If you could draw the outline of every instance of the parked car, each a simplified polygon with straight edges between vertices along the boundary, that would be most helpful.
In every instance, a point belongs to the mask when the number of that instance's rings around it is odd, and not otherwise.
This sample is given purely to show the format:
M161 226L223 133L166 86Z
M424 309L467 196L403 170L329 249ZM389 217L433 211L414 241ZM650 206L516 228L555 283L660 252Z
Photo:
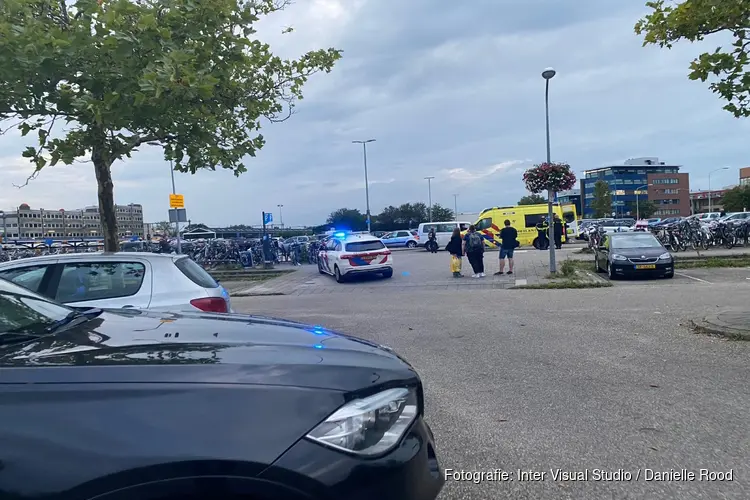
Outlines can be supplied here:
M420 377L410 365L387 347L313 326L281 320L232 314L176 313L130 310L74 309L57 303L0 279L0 405L1 439L0 498L119 499L241 499L330 500L435 499L445 481L436 455L433 434L424 419L424 393Z
M76 307L124 308L166 310L198 310L210 312L231 312L231 295L209 273L187 256L178 255L129 252L101 253L91 252L51 255L21 259L0 263L0 277L15 283L55 301Z
M419 237L416 231L412 232L407 230L398 230L384 235L380 238L387 247L399 247L416 248L419 243Z
M420 223L418 229L418 243L420 247L425 247L425 245L429 240L429 234L431 230L435 231L437 245L439 249L444 249L450 240L453 231L456 227L462 232L467 230L471 224L470 222L451 221L449 222L442 222Z
M301 236L297 236L291 237L285 240L281 244L285 250L285 251L289 252L294 244L298 244L301 245L309 243L312 237L303 235Z
M672 255L659 241L654 235L648 232L622 232L620 233L604 233L599 245L595 250L595 268L597 272L606 271L611 280L627 276L642 276L657 275L672 279L674 275L674 263Z
M727 214L723 217L717 220L723 222L738 222L750 219L750 212L735 212Z

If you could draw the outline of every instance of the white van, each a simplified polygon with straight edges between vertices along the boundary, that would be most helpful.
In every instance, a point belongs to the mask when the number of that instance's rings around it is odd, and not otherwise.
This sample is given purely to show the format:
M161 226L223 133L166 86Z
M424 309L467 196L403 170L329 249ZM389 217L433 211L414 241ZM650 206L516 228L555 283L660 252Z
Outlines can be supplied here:
M435 222L421 223L418 228L419 244L420 247L424 247L429 240L429 234L432 229L435 229L436 240L438 245L438 249L443 249L449 243L453 231L457 226L462 232L468 229L471 224L472 223L460 221L452 221L450 222Z

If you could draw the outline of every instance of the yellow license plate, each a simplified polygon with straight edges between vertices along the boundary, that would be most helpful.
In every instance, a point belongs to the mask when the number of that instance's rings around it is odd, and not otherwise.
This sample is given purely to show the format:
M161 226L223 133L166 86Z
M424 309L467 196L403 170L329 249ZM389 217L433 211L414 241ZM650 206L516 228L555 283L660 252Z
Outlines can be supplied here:
M636 265L636 269L656 269L656 265L654 264L647 264L643 265Z

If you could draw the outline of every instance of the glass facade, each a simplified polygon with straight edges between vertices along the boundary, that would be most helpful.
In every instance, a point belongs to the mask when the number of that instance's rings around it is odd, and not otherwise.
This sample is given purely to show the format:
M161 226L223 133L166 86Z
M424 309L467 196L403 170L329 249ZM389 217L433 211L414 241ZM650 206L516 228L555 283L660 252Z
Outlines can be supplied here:
M593 199L594 184L601 179L609 185L612 198L612 212L617 216L625 216L636 203L636 199L643 200L647 190L647 174L667 174L680 172L678 166L627 166L614 166L585 172L584 178L581 183L583 208L582 213L584 218L594 218L594 212L591 206ZM680 182L676 179L656 179L653 183L668 184Z

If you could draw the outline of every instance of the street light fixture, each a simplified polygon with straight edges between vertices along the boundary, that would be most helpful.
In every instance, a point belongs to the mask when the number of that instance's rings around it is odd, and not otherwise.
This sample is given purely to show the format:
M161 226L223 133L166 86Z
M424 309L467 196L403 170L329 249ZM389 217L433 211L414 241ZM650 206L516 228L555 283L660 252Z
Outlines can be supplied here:
M366 200L366 215L367 229L368 233L371 232L371 219L369 199L369 184L368 180L367 159L367 152L366 145L376 141L376 139L370 139L366 140L356 140L351 143L358 144L362 144L363 148L363 155L365 178Z
M551 79L556 75L556 71L552 68L546 68L541 75L545 81L545 107L546 129L546 156L547 164L551 164L550 130L549 117L549 84ZM554 194L550 189L548 192L548 214L550 231L553 229L553 201ZM549 269L550 273L556 273L555 247L550 241L549 250Z
M636 220L640 220L639 201L639 197L640 191L642 188L646 188L650 186L651 186L651 184L647 184L636 188L635 192L636 198L636 205L637 215Z
M708 179L708 193L709 209L709 213L712 213L712 205L711 184L711 175L716 172L729 169L729 167L722 167L709 172Z
M431 180L434 179L434 176L428 176L423 178L428 181L428 200L429 206L428 204L429 210L429 222L432 222L432 211L431 190Z
M457 201L457 198L458 194L453 194L454 198L454 217L455 221L458 221Z

